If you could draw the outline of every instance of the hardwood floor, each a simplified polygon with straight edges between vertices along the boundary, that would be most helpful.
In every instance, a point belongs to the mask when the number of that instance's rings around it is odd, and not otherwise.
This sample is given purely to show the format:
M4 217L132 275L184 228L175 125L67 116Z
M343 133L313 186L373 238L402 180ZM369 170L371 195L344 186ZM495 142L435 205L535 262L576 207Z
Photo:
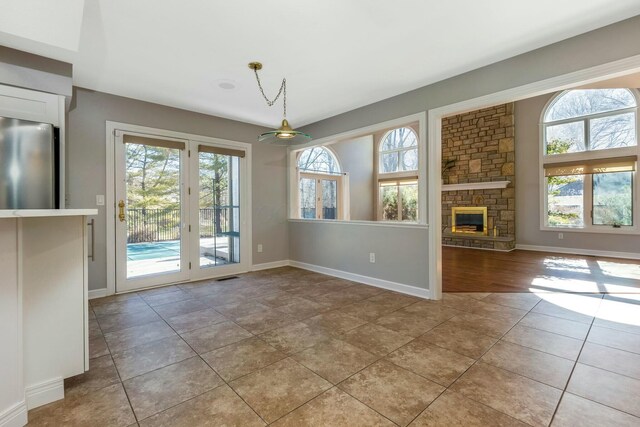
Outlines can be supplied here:
M497 252L463 248L443 247L443 292L525 292L556 291L590 293L640 293L640 261L517 250L510 252Z

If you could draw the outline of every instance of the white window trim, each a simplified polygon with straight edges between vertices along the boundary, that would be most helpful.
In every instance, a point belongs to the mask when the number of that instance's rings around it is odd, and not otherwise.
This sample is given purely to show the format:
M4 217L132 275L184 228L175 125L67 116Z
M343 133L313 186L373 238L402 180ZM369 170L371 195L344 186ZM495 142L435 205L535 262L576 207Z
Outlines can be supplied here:
M545 122L545 115L554 102L570 90L562 91L551 97L542 110L539 123L539 172L540 194L540 230L545 231L577 233L589 233L635 235L640 234L640 171L633 172L632 189L632 195L633 225L617 228L607 225L594 225L591 215L593 190L591 173L584 175L583 206L584 225L580 227L549 226L547 222L547 207L548 197L544 165L575 160L606 159L616 157L634 155L638 156L640 163L640 118L638 112L640 108L640 96L637 90L632 88L623 88L629 90L636 99L636 107L622 109L567 119ZM585 146L589 147L589 121L596 118L618 115L634 111L636 122L636 146L594 150L587 150L583 152L547 155L546 138L546 127L565 123L584 122Z
M288 188L288 208L290 221L312 221L335 222L335 220L322 220L300 219L298 205L297 153L311 147L320 146L326 146L337 142L374 134L389 129L407 126L412 123L418 123L418 129L416 133L418 138L418 218L417 222L383 221L343 221L349 223L389 225L396 223L405 226L427 226L428 213L427 208L427 126L427 112L423 112L407 116L321 138L300 146L290 147L288 153L288 167L289 171ZM374 174L375 190L374 199L377 203L377 175L378 167L377 162L374 166ZM374 156L378 156L378 151L374 148ZM409 172L415 176L416 172Z

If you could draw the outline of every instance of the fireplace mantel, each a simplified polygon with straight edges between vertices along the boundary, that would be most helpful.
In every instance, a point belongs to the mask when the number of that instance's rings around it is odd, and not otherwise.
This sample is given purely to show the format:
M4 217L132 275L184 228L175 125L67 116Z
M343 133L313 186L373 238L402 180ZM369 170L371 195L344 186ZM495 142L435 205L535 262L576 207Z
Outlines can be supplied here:
M505 180L507 181L500 181L480 182L470 183L452 184L442 185L442 192L450 191L471 190L497 189L506 188L511 181Z

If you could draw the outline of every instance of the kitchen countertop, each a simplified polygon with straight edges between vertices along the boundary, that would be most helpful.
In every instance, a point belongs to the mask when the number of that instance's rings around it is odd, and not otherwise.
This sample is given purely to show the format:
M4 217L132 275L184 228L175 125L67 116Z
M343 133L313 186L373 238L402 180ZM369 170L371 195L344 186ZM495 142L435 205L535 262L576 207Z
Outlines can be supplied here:
M98 209L21 209L15 210L7 209L5 210L0 210L0 218L19 218L42 217L53 217L76 216L83 216L98 215Z

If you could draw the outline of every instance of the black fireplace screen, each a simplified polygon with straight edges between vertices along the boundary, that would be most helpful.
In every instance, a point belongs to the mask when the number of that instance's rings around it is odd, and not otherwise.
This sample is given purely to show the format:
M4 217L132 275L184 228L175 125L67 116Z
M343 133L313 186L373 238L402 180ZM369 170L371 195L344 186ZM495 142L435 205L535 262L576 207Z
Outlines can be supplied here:
M456 213L455 216L456 232L484 232L484 217L482 213L474 214L476 213Z

